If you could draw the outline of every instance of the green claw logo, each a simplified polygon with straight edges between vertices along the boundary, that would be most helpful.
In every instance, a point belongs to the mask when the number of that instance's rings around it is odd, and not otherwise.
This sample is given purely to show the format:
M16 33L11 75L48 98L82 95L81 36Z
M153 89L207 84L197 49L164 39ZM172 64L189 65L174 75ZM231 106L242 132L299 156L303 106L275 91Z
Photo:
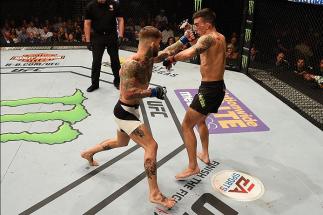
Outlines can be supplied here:
M245 29L245 43L248 43L250 41L251 37L251 29L247 29L249 28Z
M249 0L248 4L249 2L248 13L250 16L253 15L254 11L254 0Z
M202 0L195 0L195 5L194 3L195 9L194 7L195 11L201 10L202 6Z
M242 68L245 69L246 69L248 61L248 56L246 55L242 55Z
M0 134L0 142L19 141L21 140L33 142L37 142L41 144L60 144L72 141L76 139L81 133L79 130L73 128L72 125L85 119L90 115L85 108L82 101L86 100L81 90L77 89L75 93L71 96L57 97L37 97L24 99L14 100L1 101L0 106L15 107L26 105L39 104L56 104L60 103L64 105L74 105L73 109L67 110L57 110L50 112L38 112L34 113L14 114L9 114L1 115L0 120L1 123L10 122L22 122L26 123L40 121L44 122L45 121L61 120L62 124L58 128L57 130L53 132L31 133L27 132L17 133L6 133Z

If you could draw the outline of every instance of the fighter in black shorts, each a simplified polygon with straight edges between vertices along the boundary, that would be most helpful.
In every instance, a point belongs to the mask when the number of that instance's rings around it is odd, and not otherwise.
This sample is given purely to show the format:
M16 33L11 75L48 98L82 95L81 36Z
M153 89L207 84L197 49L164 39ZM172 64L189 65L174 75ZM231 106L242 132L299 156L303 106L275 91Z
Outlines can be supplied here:
M205 123L206 118L209 113L216 113L223 100L225 93L225 86L223 81L225 68L225 58L226 46L225 37L215 30L215 13L211 10L206 8L196 12L193 16L194 24L195 27L189 27L179 41L166 48L163 52L171 54L163 64L166 68L170 68L174 62L189 59L198 55L200 56L200 71L202 78L202 82L198 93L194 98L190 106L187 110L182 125L182 129L184 138L184 142L188 153L189 163L188 167L183 171L176 175L176 179L181 180L200 172L200 171L197 161L197 157L207 165L210 161L208 149L209 143L209 136L208 129ZM197 125L202 145L202 153L196 153L197 144L196 137L194 131L194 129ZM191 43L191 47L182 51L178 52L186 43ZM196 33L200 36L196 41L195 37ZM195 34L192 30L196 30Z

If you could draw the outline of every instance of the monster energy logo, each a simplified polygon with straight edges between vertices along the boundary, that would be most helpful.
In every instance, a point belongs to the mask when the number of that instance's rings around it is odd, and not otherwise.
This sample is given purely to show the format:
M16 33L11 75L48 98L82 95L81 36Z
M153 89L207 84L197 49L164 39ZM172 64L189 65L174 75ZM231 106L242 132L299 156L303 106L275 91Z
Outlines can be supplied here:
M248 56L246 55L242 55L242 68L245 69L247 68L248 58Z
M81 121L90 115L87 111L83 105L83 101L86 99L84 96L82 91L77 89L75 93L71 96L57 97L38 97L23 99L15 100L11 100L1 101L0 106L15 107L27 105L42 104L53 104L74 105L73 109L67 110L57 110L50 112L41 112L18 114L9 114L1 115L0 121L1 123L10 122L22 122L26 123L40 121L48 121L59 120L63 123L58 127L56 131L52 132L32 133L27 132L27 131L19 133L0 133L0 141L3 142L16 141L25 140L23 141L37 142L41 144L60 144L74 140L81 134L79 130L73 128L72 125L76 123Z
M248 43L250 41L251 37L251 29L247 29L249 28L245 29L245 43Z
M249 0L248 13L250 16L253 15L254 11L254 0Z
M202 6L202 0L194 0L195 2L194 6L195 4L195 11L201 10Z

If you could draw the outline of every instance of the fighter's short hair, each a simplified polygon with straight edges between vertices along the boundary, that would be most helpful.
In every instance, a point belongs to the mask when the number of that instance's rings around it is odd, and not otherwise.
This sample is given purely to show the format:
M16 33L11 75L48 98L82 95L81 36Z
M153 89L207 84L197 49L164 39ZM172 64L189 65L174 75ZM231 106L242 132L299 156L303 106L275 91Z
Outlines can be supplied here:
M215 12L208 8L203 8L205 9L202 9L198 11L193 14L193 20L200 17L204 19L204 21L208 22L209 23L213 25L211 26L215 26L215 22L216 16Z
M158 39L162 38L162 35L160 31L156 28L152 26L146 26L142 28L139 33L139 40L148 39Z

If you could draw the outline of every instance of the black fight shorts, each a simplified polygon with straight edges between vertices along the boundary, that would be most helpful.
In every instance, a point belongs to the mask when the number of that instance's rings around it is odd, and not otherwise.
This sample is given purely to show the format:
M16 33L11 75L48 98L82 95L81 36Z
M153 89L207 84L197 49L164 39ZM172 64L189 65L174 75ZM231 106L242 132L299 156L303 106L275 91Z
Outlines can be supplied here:
M212 81L208 82L202 81L197 94L195 95L191 104L190 103L190 108L191 108L200 113L204 115L208 115L210 113L217 113L220 106L224 98L226 88L223 80L219 81Z

